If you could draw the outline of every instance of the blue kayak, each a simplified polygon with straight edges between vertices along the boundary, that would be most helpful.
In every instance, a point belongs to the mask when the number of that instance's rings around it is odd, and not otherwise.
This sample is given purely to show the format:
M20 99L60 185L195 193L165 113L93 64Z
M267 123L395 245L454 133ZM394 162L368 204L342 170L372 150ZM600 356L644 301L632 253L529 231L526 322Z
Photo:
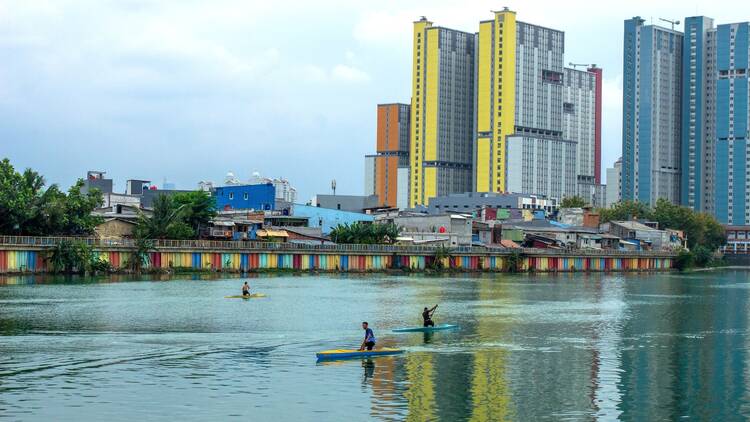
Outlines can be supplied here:
M452 324L441 324L431 327L410 327L393 329L392 332L429 332L456 329L458 328L458 325Z
M316 353L316 355L318 360L327 360L344 359L357 358L381 356L393 355L403 353L403 349L383 348L368 351L367 349L362 351L354 349L341 349L329 350Z

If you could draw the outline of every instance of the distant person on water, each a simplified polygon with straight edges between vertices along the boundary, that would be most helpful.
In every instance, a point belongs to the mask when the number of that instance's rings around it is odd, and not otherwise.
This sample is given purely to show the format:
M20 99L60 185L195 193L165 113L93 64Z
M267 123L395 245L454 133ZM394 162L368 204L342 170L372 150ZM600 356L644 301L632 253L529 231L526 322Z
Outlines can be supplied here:
M247 281L246 280L242 287L242 295L245 296L249 296L250 294L250 287Z
M359 349L361 351L365 350L365 348L368 350L372 350L375 345L376 341L373 331L368 326L368 322L362 322L362 327L365 331L364 339Z
M423 321L423 326L426 327L434 327L435 324L432 320L432 315L435 311L438 306L437 303L433 308L429 309L425 307L422 313Z

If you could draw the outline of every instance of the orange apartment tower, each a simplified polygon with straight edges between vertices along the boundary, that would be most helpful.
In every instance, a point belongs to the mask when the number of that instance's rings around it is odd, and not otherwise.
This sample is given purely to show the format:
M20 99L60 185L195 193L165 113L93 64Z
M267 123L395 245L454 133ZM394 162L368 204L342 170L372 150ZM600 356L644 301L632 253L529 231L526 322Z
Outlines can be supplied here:
M366 155L365 195L375 194L379 197L379 206L397 208L407 208L409 196L409 157L410 105L398 103L391 104L378 104L377 111L376 155Z

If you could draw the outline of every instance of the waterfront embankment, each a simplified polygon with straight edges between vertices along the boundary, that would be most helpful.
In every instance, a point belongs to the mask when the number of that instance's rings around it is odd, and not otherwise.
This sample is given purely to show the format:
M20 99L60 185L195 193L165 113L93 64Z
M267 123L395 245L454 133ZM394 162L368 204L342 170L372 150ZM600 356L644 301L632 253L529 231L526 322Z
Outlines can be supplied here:
M189 240L156 240L148 250L140 252L147 255L144 264L144 270L178 270L243 272L280 270L303 271L358 272L399 270L406 271L422 271L436 269L459 271L520 271L524 272L605 271L641 271L668 270L673 268L675 254L667 251L649 251L629 252L610 250L536 249L529 248L509 249L477 247L443 248L428 246L367 245L319 245L263 242ZM0 236L0 273L43 273L53 271L52 252L61 241L72 238L46 237ZM88 245L99 259L107 262L113 272L127 272L134 255L138 253L136 242L129 239L110 240L94 238L74 238L73 241Z

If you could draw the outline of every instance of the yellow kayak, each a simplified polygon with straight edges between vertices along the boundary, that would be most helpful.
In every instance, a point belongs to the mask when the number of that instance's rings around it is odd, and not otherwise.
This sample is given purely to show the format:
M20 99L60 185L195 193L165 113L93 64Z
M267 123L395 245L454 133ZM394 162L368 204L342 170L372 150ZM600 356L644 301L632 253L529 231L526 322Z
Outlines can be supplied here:
M370 350L342 349L338 349L322 351L317 353L316 354L318 360L331 359L344 359L365 357L382 356L393 355L403 353L403 349L387 348L381 348Z
M225 296L225 298L238 299L245 299L258 298L262 298L266 297L266 295L261 293L253 293L255 294L245 295L241 295Z

